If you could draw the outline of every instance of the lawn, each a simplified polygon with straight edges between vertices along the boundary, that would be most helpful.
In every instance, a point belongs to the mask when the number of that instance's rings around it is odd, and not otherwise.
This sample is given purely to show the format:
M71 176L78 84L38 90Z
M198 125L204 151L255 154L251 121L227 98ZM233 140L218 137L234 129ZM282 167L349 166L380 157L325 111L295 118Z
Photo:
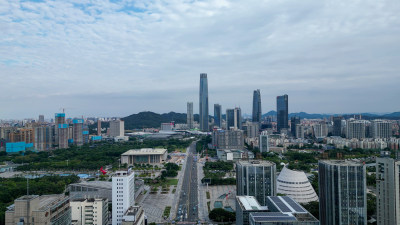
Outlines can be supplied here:
M177 185L178 183L178 179L167 179L166 183L169 185Z
M166 206L163 214L164 217L169 217L170 211L171 210L171 206Z

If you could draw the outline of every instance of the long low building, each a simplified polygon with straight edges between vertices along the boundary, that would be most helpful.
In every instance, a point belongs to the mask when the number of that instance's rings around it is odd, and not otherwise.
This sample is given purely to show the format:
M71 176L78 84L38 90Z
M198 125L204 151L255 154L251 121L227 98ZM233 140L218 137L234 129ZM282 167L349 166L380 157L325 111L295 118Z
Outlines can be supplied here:
M166 162L167 158L167 149L155 148L157 149L147 148L144 148L140 149L133 149L129 150L121 155L121 163L130 165L137 164L147 164L158 165L163 163Z

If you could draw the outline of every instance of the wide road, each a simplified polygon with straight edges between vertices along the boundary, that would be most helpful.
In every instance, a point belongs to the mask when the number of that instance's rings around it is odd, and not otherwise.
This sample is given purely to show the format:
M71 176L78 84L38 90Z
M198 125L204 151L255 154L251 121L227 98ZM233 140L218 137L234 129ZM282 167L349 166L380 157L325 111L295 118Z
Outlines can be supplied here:
M193 142L189 148L187 160L184 174L183 179L182 187L178 204L178 208L176 216L180 221L191 222L198 222L198 194L197 171L197 165L196 160L197 162L196 147L196 142Z

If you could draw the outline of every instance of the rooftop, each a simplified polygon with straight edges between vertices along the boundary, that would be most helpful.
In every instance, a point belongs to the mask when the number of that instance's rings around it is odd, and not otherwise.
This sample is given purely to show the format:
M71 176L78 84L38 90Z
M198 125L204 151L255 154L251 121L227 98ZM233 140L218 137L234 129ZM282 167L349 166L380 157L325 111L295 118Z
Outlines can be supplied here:
M268 210L268 207L266 206L261 206L254 196L236 196L236 198L240 205L244 210Z
M129 150L126 152L122 154L122 156L129 155L155 155L166 154L164 153L168 150L166 149L158 148L152 149L154 148L143 148L141 149L133 149Z
M328 165L345 166L363 166L363 163L359 162L360 161L344 160L320 160L319 163L323 163Z
M74 183L69 185L77 186L81 186L95 188L110 189L111 191L112 187L112 182L104 181L91 181L89 182Z
M278 212L289 213L308 213L300 204L296 202L291 198L287 196L269 196L267 201L268 203L272 204L273 207L270 208L276 208L280 211Z
M269 161L261 160L255 160L247 161L241 160L237 162L239 164L243 166L273 166L276 164L274 163Z

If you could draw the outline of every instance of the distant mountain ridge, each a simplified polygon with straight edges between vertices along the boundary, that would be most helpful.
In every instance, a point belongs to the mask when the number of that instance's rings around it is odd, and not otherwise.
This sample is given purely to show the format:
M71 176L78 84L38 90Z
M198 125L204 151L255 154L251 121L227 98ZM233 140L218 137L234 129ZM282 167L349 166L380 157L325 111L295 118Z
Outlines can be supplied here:
M130 130L130 129L155 128L160 127L162 123L167 123L173 121L176 123L186 123L187 118L186 113L180 113L172 112L160 114L148 111L145 111L122 118L125 122L125 129ZM298 116L302 119L320 119L332 117L339 114L309 114L305 112L299 112L297 113L290 113L289 118L294 116ZM400 119L400 112L395 112L383 115L379 115L368 113L361 113L363 119L368 119L379 119L377 118L386 119ZM268 116L276 116L276 111L270 111L262 115L262 119ZM361 114L343 114L342 116L345 118L350 118L354 116L354 115L358 116ZM194 113L194 120L197 121L199 120L199 115Z

